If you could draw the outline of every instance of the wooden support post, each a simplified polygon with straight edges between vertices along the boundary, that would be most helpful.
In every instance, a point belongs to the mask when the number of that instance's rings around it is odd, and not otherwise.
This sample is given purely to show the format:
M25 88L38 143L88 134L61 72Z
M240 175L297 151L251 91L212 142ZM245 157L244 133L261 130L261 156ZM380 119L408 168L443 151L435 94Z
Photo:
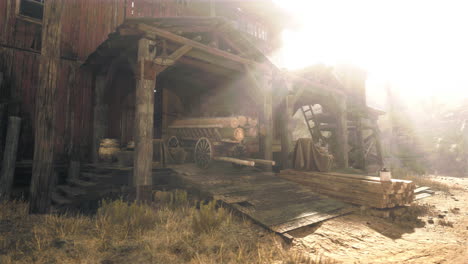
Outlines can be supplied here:
M16 162L17 154L17 150L20 131L21 123L21 118L17 117L10 117L9 119L5 150L3 160L2 167L0 175L0 200L4 199L5 200L9 200L13 182L14 174Z
M50 0L45 2L44 7L44 13L42 27L42 40L41 61L39 67L39 80L36 94L35 117L35 135L34 154L29 209L29 213L48 213L50 209L50 201L53 188L53 183L54 171L53 164L55 136L55 110L58 73L60 65L61 18L63 6L65 1L57 0Z
M337 161L338 168L345 168L349 167L349 157L348 142L347 119L347 113L346 98L343 96L337 96L337 102L336 125L336 150L335 157Z
M154 65L153 60L156 54L156 49L150 49L150 46L154 45L154 41L146 39L140 39L138 43L138 63L136 75L136 94L134 139L135 143L134 166L133 172L134 182L136 189L136 197L137 201L150 201L152 189L152 168L153 150L154 96L154 91L156 88L156 75L158 71L157 66Z
M357 158L357 168L364 170L366 170L366 165L365 150L363 134L362 118L358 112L358 116L356 119L356 140Z
M272 86L271 79L265 76L262 83L263 85L263 94L264 96L262 116L260 123L260 125L264 130L264 135L263 146L260 147L263 152L263 159L268 160L273 160L273 154L272 150L273 144L273 119Z
M5 128L4 121L4 115L6 112L6 104L2 103L0 103L0 160L2 160L4 147L4 143L3 141ZM2 84L3 86L3 72L0 72L0 89L3 89Z
M4 134L6 125L5 124L5 120L4 115L5 117L7 107L6 104L1 104L0 102L0 160L2 159L4 150Z
M377 120L373 120L373 130L375 141L376 151L378 164L382 167L384 166L384 162L383 158L382 147L381 141L380 130L378 126Z
M285 94L283 101L278 110L280 117L280 123L279 130L280 128L281 151L281 159L282 169L286 169L291 168L291 159L290 154L293 148L292 143L292 130L290 125L292 117L293 117L292 108L290 105L287 87L283 87L281 88L286 89Z
M93 121L93 135L92 158L92 162L96 164L99 160L99 155L98 153L100 145L100 141L106 136L107 127L108 109L108 105L104 101L105 91L107 83L106 84L107 77L102 74L98 74L95 79L94 104L94 108L93 112L94 116Z

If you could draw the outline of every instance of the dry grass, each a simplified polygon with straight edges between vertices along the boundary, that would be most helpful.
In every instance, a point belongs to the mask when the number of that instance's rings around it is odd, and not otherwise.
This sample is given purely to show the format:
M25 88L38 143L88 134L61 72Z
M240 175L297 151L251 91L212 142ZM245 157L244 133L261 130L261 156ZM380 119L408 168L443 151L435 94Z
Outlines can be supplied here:
M17 263L192 263L333 263L329 260L311 259L291 250L287 250L277 237L260 229L249 222L234 216L226 209L217 207L214 203L191 205L185 192L178 191L170 193L155 193L157 203L151 206L125 202L121 200L113 201L103 201L95 216L70 215L27 215L27 203L19 202L0 202L0 264Z

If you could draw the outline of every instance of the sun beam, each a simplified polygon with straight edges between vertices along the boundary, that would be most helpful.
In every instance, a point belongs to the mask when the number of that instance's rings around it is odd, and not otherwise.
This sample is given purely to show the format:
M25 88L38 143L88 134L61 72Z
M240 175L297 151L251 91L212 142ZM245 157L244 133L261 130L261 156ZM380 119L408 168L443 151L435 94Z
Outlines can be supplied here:
M369 93L373 93L372 89L381 89L385 83L391 83L394 88L404 93L406 97L414 99L420 97L435 96L447 100L459 99L468 96L468 75L465 71L468 58L468 35L463 33L468 22L468 17L463 13L468 5L467 1L426 1L422 0L404 1L400 0L386 1L364 0L345 1L333 0L312 1L308 0L274 0L277 4L294 16L296 26L285 30L283 34L283 46L280 64L289 69L297 69L311 64L322 63L332 65L342 63L351 63L366 69L369 75L368 83Z

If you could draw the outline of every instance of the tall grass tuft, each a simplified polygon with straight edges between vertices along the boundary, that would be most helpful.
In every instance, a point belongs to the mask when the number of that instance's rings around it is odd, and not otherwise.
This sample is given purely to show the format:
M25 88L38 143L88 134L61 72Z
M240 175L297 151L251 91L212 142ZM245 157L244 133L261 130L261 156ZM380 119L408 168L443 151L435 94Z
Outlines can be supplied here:
M302 263L332 263L319 259L312 259L300 253L285 249L277 237L243 219L233 216L226 208L218 207L214 201L197 206L196 201L189 201L186 191L179 191L155 193L156 204L152 205L107 200L102 201L96 215L90 216L63 214L65 215L27 215L27 203L19 202L0 202L0 263L39 263L159 263L287 263L291 264Z
M150 207L142 204L125 202L121 199L115 201L103 200L96 214L95 221L96 228L103 238L109 235L115 236L119 236L124 239L131 237L137 237L142 235L146 231L153 229L157 221L157 213Z
M193 215L192 222L192 228L195 233L209 233L214 231L217 229L225 222L229 223L231 219L231 215L222 207L216 208L216 201L211 201L206 204L200 204L200 208L198 212Z

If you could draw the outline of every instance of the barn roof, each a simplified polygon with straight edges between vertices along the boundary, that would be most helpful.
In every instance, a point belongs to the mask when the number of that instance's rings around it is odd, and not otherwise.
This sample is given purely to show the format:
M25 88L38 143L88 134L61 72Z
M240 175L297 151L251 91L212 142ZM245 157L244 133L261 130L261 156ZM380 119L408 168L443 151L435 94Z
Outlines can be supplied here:
M100 45L95 52L90 55L83 65L91 66L97 68L106 65L111 61L121 56L123 52L131 53L136 51L136 42L143 36L160 40L162 39L167 40L167 47L169 51L173 51L182 45L190 45L193 49L185 55L191 59L235 71L244 71L244 65L251 66L254 68L270 68L274 66L264 54L241 32L229 21L225 19L217 17L168 17L164 18L137 18L129 19L119 27L116 32L110 34L107 40ZM215 34L223 44L223 47L214 47L209 38L210 34Z

